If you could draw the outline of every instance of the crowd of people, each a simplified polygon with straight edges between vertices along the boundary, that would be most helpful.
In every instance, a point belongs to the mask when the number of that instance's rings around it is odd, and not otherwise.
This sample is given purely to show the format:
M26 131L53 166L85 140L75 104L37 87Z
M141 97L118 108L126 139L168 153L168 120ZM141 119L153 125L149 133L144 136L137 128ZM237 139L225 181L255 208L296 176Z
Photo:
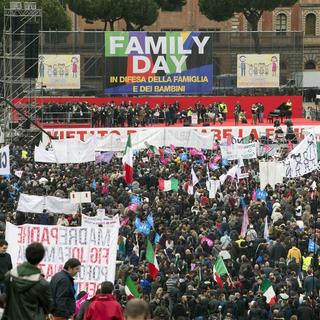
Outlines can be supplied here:
M120 229L118 243L118 264L115 284L103 283L96 296L88 298L84 291L78 297L77 304L80 300L84 303L78 308L74 297L73 286L69 286L81 266L76 259L67 261L63 271L52 278L50 285L45 282L36 266L43 258L44 250L39 243L26 250L26 263L16 268L6 254L7 244L0 240L0 290L7 293L3 300L5 307L4 319L45 319L45 314L53 314L54 319L124 319L123 310L129 301L124 289L125 278L129 273L148 306L146 313L128 319L155 319L200 320L216 319L263 320L320 319L320 272L317 245L320 226L319 193L313 186L319 183L319 176L317 172L260 190L258 159L244 160L245 178L240 180L228 178L217 192L214 198L209 198L207 187L208 174L211 180L216 180L237 162L215 157L220 153L218 145L214 150L201 150L195 154L188 149L174 147L164 148L161 157L147 148L134 154L134 182L127 186L123 176L121 157L114 156L109 163L68 164L64 165L37 163L33 162L33 146L11 146L11 172L22 171L22 177L12 175L0 178L0 237L4 239L6 221L19 225L26 223L73 226L81 225L81 216L78 211L71 215L56 215L46 211L41 214L17 212L17 201L21 192L34 195L50 195L67 198L71 191L91 191L91 203L82 205L82 213L93 217L99 208L105 208L108 215L120 214L121 219L129 219ZM146 265L146 243L148 237L154 247L160 271L155 281L151 278ZM219 256L223 258L229 275L223 275L221 285L213 279L213 265ZM143 221L151 214L155 223L148 236L136 230L135 221L137 217ZM158 178L167 179L176 178L179 183L178 191L159 191ZM264 278L270 280L276 295L274 304L268 304L261 287ZM128 209L132 193L142 199L136 211ZM188 192L192 167L199 180L192 193ZM250 220L245 234L241 234L245 208ZM111 301L120 314L119 318L109 316ZM268 217L268 238L265 233L265 217ZM312 248L308 245L311 238L315 244Z
M123 101L118 105L113 101L104 105L100 105L90 104L86 102L72 103L45 103L40 107L34 104L30 105L26 108L20 105L20 109L30 115L33 114L34 118L44 123L91 123L92 127L122 127L126 126L131 127L146 126L150 126L154 124L162 124L168 126L176 124L177 122L191 124L193 115L197 116L197 123L206 123L214 125L217 123L222 124L227 120L228 108L234 109L230 111L233 114L236 125L248 123L247 114L238 101L234 106L229 106L224 102L214 102L208 105L203 104L199 101L194 105L187 108L181 108L179 101L169 104L164 103L160 105L151 106L147 101L143 104L138 103L134 104L130 101L127 103ZM251 115L248 116L253 120L251 124L264 123L264 107L262 103L258 102L251 105Z

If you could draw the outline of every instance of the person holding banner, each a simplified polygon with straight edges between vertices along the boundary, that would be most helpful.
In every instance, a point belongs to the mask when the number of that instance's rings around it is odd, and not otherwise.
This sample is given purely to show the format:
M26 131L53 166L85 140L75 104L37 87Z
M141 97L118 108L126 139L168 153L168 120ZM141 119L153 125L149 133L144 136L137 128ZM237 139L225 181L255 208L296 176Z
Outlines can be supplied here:
M25 255L27 261L21 264L9 272L6 277L6 303L4 313L2 319L5 320L45 320L47 315L50 313L52 305L52 298L49 283L45 280L41 274L41 270L38 268L38 264L42 261L45 255L45 247L40 243L32 243L26 247Z
M53 320L66 320L72 318L76 310L75 297L74 277L80 272L80 268L81 264L79 260L74 258L70 258L65 264L63 270L55 274L52 278L50 284L54 302L52 312Z

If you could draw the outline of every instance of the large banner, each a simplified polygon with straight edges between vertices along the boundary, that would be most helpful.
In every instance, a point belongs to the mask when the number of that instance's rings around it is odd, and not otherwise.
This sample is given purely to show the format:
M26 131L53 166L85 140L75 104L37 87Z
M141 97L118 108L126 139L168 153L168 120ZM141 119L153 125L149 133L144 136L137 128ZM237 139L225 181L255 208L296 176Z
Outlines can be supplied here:
M212 52L212 38L209 33L196 32L105 32L106 81L106 85L105 94L163 95L178 94L207 94L212 92L212 79L213 75Z
M31 195L20 193L17 209L17 211L25 212L30 213L37 213L41 214L45 210L50 213L74 214L78 212L78 203L72 203L71 199L67 199L51 196L41 196Z
M257 158L257 148L256 143L242 144L241 144L235 143L237 144L232 144L229 146L224 145L220 145L221 152L222 156L223 159L232 160L236 160L240 158L245 159L253 159Z
M119 220L117 215L116 219L110 220L110 223L102 228L94 226L90 227L69 227L57 226L35 225L25 225L17 226L7 222L6 227L6 239L8 242L8 253L10 253L13 265L16 265L25 261L25 249L31 242L40 242L46 247L46 253L44 259L39 265L46 279L50 280L53 275L62 269L64 264L68 259L73 257L79 259L81 263L81 270L76 279L78 286L78 291L85 291L92 295L94 295L99 285L104 281L109 281L114 282L115 278L117 246L119 226Z
M266 88L279 87L280 71L280 58L279 54L237 54L237 88Z
M317 151L316 136L315 132L311 132L304 138L302 142L297 145L288 155L284 161L285 177L290 178L294 178L302 176L311 172L318 168L318 156Z
M36 88L39 89L43 88L48 89L80 89L80 55L48 55L44 54L39 56L38 61L38 78L36 84Z

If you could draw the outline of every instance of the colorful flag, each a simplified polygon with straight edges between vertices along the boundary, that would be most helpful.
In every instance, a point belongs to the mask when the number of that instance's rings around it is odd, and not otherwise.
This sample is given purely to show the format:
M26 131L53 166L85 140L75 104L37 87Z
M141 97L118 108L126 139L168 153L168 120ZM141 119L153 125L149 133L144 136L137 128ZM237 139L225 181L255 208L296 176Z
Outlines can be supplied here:
M153 249L151 242L148 240L147 239L147 243L146 260L149 262L148 267L150 275L151 276L153 280L155 280L159 271L159 267L156 256Z
M260 289L265 297L267 301L266 302L270 305L272 305L276 303L276 295L270 280L268 279L264 279L261 284Z
M218 285L221 289L222 287L222 281L221 276L228 274L228 271L221 256L218 256L217 260L215 262L213 269L213 274L214 280Z
M160 178L159 181L159 190L162 191L169 191L173 190L174 191L178 191L179 187L179 183L177 179L173 178L169 180L165 180Z
M127 183L127 184L131 184L133 181L133 154L131 140L131 136L129 133L126 146L125 153L122 160L124 172L124 178Z
M240 235L244 237L246 236L244 235L246 235L249 224L248 210L246 206L244 209L244 212L242 222L241 231Z
M131 278L130 276L127 276L125 283L125 292L129 299L134 298L138 298L138 300L141 296L135 284Z
M316 256L318 251L319 246L315 243L313 239L309 239L308 246L308 253L313 252Z
M161 236L157 233L156 232L154 239L154 243L156 244L160 242Z

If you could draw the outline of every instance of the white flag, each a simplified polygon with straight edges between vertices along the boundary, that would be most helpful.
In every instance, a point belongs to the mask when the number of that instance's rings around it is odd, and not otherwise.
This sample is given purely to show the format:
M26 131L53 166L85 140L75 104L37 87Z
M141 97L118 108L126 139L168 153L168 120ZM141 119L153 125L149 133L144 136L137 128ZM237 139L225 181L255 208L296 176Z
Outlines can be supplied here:
M268 222L268 218L266 215L265 219L264 232L264 239L269 240L269 233Z
M14 174L18 177L21 178L23 173L23 171L19 170L21 171L16 170L15 172L14 170Z
M292 150L284 161L284 167L285 177L289 178L293 178L300 177L313 171L317 169L318 165L317 147L316 140L315 132L311 132L303 139L301 143Z
M198 177L197 177L195 172L193 168L192 168L191 172L192 178L192 186L194 187L199 181Z
M313 181L312 186L311 184L312 190L316 190L317 186L315 181Z

